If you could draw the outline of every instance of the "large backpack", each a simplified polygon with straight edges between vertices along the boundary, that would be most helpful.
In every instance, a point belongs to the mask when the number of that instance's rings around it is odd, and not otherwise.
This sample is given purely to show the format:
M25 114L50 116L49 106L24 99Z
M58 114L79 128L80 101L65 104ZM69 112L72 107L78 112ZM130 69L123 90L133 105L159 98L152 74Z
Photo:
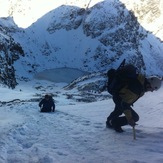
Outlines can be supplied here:
M113 95L114 94L115 94L122 88L126 85L127 85L130 90L137 94L139 94L142 90L142 86L140 82L138 81L137 76L138 78L137 68L134 66L130 64L126 65L122 64L117 70L113 69L108 70L107 74L108 78L108 82L107 87L108 92Z

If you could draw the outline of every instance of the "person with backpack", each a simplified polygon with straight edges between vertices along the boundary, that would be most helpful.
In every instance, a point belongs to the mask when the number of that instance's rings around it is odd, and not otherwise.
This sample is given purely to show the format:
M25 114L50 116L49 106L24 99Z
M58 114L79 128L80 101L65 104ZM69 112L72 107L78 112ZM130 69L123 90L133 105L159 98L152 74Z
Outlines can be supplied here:
M137 124L136 123L139 119L139 115L135 112L131 106L141 97L146 93L144 92L158 90L161 86L161 80L157 77L155 76L147 78L143 75L137 73L136 68L132 65L128 65L124 66L124 65L121 67L117 69L119 70L112 69L107 72L108 80L108 84L107 88L109 93L112 94L113 102L115 103L115 107L114 109L107 118L106 125L106 127L114 129L117 132L123 132L122 126L128 125L128 124L133 127Z
M40 112L54 112L55 110L55 104L53 99L51 95L46 94L44 98L39 102Z

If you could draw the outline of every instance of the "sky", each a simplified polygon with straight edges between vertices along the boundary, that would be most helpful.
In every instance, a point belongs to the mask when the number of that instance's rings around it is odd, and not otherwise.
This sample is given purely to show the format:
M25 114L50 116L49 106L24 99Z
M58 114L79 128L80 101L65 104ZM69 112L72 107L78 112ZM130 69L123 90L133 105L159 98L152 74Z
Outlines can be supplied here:
M1 86L0 89L1 94L0 107L1 112L0 117L0 163L74 163L78 162L83 163L163 163L163 126L162 128L163 121L163 108L162 110L163 102L162 98L163 94L163 90L162 86L157 92L148 92L134 104L133 108L140 115L140 120L136 128L136 140L133 139L133 132L131 126L123 126L125 133L117 133L110 129L106 128L105 123L107 117L114 107L114 103L111 99L89 103L77 102L76 100L68 99L66 95L67 93L76 94L77 98L82 97L81 93L67 91L62 88L68 83L63 83L62 81L55 83L55 79L51 82L47 80L42 80L34 79L28 82L22 82L13 90ZM39 110L38 103L45 94L46 93L53 93L56 106L56 111L53 113L40 113ZM108 92L103 92L101 96L105 94L109 96ZM44 76L47 77L47 73L45 72ZM63 69L63 74L65 69Z

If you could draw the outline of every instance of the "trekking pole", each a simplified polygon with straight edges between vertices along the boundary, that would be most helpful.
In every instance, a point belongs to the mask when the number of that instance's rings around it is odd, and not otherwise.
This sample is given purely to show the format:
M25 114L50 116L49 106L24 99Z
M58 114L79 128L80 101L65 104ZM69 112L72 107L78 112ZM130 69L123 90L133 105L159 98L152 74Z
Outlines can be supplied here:
M136 140L136 135L135 126L133 126L133 140Z

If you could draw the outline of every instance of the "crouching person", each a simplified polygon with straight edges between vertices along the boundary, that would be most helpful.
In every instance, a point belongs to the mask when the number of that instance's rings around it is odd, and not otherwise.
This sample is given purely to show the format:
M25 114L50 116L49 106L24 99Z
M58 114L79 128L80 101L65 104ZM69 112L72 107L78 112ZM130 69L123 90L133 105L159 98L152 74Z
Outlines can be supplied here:
M44 98L39 102L40 112L54 112L55 110L55 104L53 99L51 95L47 95L47 93Z

